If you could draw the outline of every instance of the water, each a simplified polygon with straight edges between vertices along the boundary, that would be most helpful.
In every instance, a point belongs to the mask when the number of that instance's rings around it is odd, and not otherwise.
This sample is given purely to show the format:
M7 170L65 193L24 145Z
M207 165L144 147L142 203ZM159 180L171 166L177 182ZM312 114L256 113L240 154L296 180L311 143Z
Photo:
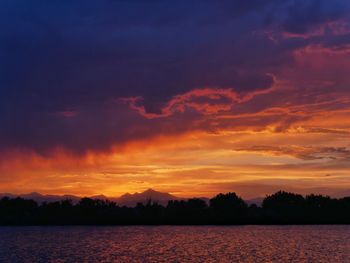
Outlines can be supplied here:
M225 226L221 227L213 226L161 226L157 227L129 226L127 227L0 227L0 263L7 263L26 262L30 263L39 262L155 262L293 262L339 262L343 263L350 262L350 226Z

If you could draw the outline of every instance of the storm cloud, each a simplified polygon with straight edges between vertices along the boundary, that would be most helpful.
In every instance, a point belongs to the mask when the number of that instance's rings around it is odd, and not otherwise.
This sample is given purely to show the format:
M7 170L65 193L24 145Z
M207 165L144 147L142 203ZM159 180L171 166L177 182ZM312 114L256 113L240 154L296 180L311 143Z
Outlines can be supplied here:
M309 80L310 76L323 75L322 69L306 71L297 59L295 52L312 52L315 46L336 50L343 50L350 45L349 12L349 1L302 0L278 1L114 1L15 1L0 2L0 124L0 150L25 149L44 154L55 148L62 148L79 154L89 150L107 151L114 145L157 135L183 133L192 129L211 130L210 125L200 124L209 122L208 116L254 114L289 103L299 105L311 103L302 95L309 94L320 99L329 96L329 90L348 94L349 79L345 72L337 72L337 82L326 74L328 82L312 84ZM257 125L263 127L276 122L276 118L253 121ZM301 119L284 115L278 122L284 123ZM215 126L232 127L235 123L220 122L218 117ZM211 94L197 96L201 92L210 90ZM151 116L164 118L147 118Z

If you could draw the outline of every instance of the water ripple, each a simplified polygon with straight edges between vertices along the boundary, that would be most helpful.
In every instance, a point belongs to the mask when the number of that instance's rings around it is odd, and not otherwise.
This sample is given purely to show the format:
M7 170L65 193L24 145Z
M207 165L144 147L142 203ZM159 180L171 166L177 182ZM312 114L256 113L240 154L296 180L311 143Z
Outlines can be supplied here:
M284 262L324 262L341 263L350 262L350 226L229 226L225 227L207 226L160 226L156 227L140 226L132 226L130 227L0 227L0 262L8 263L25 262L23 263L44 262L60 263L65 262L218 262Z

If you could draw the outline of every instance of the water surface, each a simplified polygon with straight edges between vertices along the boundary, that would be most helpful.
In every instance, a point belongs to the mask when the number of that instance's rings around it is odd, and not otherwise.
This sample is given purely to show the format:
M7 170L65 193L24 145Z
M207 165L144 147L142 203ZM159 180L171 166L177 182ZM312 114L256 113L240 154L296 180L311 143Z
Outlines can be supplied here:
M130 226L126 227L0 227L0 262L7 263L26 262L30 263L37 262L284 262L322 262L343 263L350 262L350 226L197 226L150 226Z

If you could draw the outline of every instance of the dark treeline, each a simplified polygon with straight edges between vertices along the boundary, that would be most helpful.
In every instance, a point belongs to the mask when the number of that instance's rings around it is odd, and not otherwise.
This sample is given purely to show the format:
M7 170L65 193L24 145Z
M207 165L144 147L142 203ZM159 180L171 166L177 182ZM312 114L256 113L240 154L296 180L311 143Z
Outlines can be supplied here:
M0 200L0 225L108 225L157 224L187 224L191 225L212 224L350 224L350 197L339 199L333 199L327 196L315 195L302 196L297 194L280 191L265 198L261 207L254 205L249 206L239 197L234 193L220 194L210 200L209 204L200 199L190 199L186 201L169 201L166 207L150 201L146 204L139 204L132 208L119 206L115 203L107 200L83 198L75 205L69 200L42 204L38 205L35 201L18 198L12 199L5 197Z

